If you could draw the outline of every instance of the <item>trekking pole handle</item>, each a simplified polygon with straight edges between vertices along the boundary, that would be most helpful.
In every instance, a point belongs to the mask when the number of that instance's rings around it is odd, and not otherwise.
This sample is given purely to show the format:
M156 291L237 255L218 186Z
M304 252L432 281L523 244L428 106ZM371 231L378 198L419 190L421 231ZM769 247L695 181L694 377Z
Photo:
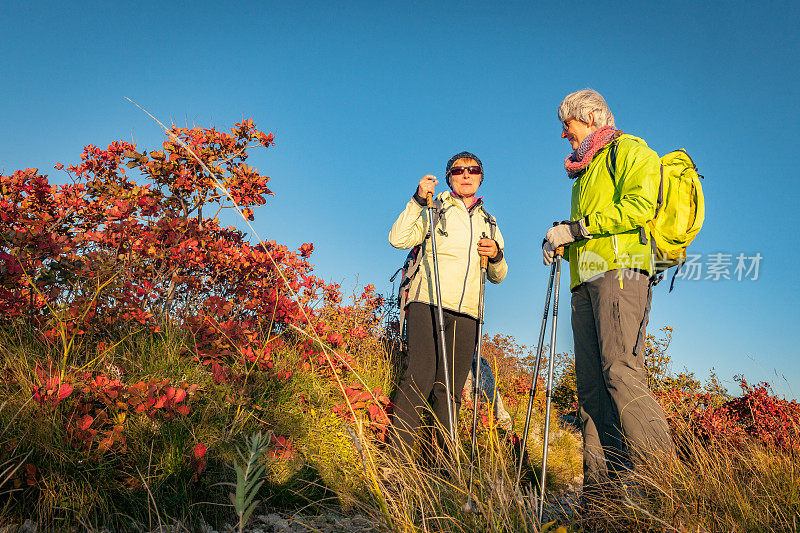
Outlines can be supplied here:
M563 245L558 247L555 251L555 255L558 256L563 257L565 248ZM557 226L561 223L560 222L554 221L552 225L553 225L553 227Z
M488 265L488 256L481 255L480 258L480 265L481 269L487 269ZM488 237L484 231L481 236L481 239L487 239Z
M429 208L433 208L433 194L429 192L428 192L426 196L427 207Z

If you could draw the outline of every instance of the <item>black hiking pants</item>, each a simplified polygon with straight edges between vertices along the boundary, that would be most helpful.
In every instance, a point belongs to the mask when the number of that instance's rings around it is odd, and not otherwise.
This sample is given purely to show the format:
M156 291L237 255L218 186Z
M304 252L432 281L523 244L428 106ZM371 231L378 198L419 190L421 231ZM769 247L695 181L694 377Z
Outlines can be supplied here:
M436 418L435 425L440 424L445 435L450 432L443 361L441 356L436 306L413 301L408 307L407 326L408 337L404 371L395 395L390 444L398 455L403 449L411 449L423 413L429 408ZM451 387L452 415L457 418L463 388L472 363L477 341L477 320L467 315L443 309L445 336ZM436 429L436 435L440 448L444 449L444 436Z
M671 435L662 409L648 388L644 364L644 341L651 291L647 275L627 269L610 271L573 289L571 301L571 317L574 340L576 380L584 448L584 491L600 490L631 462L634 466L646 460L668 460L673 451Z

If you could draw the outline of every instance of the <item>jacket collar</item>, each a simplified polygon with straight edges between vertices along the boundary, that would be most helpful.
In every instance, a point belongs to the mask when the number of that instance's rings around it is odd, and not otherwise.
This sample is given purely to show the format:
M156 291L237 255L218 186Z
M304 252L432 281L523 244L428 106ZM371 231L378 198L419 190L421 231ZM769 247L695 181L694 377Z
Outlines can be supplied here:
M475 202L468 208L466 208L466 205L462 198L458 196L451 191L446 191L442 193L443 195L443 200L448 201L452 204L464 208L470 214L471 214L480 207L482 206L483 202L483 197L481 196L476 198Z

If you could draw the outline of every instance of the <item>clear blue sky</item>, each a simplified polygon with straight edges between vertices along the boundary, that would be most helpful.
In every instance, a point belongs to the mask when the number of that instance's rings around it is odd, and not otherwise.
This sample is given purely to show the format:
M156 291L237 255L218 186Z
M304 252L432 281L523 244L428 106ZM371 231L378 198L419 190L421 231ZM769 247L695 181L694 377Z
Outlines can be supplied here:
M311 240L318 274L349 287L371 283L388 292L388 278L406 254L389 247L386 233L424 173L440 175L449 156L466 148L482 157L487 174L481 192L505 235L510 272L504 284L488 288L486 331L509 333L525 344L536 343L548 270L540 263L540 241L549 223L569 217L569 183L561 165L569 146L560 136L556 107L565 94L589 86L605 95L621 129L642 137L659 153L685 146L706 177L707 223L692 248L696 253L763 254L758 281L682 281L671 295L664 284L656 290L650 330L669 324L675 328L672 356L676 369L686 366L703 378L713 366L725 380L740 372L752 381L770 379L781 394L800 397L800 350L797 340L798 205L800 192L793 163L799 154L793 128L800 120L800 31L800 8L797 3L620 3L611 8L597 3L554 3L549 7L530 2L397 2L387 7L375 2L83 2L7 2L3 10L0 170L38 167L59 182L55 162L77 162L82 146L124 139L153 150L161 141L160 128L122 97L129 96L165 122L225 127L251 116L262 129L276 133L277 147L255 153L252 163L268 176L277 195L255 214L260 235L294 247ZM558 348L572 350L567 304L561 306ZM561 302L568 302L569 293L564 282Z

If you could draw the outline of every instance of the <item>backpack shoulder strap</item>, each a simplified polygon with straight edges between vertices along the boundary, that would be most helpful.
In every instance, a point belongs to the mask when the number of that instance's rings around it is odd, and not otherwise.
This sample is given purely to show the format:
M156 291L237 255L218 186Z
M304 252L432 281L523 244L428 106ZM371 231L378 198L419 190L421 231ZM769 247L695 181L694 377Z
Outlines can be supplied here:
M618 130L611 136L610 147L606 159L606 166L613 183L616 187L616 180L615 173L616 175L617 152L618 144L621 136L625 134L622 130Z
M610 148L607 154L606 161L606 167L609 174L615 187L616 187L616 175L617 149L618 144L617 139L613 139L610 144Z
M481 208L485 217L485 221L489 224L490 228L490 239L495 240L496 231L497 225L495 217L488 212L482 204Z
M433 217L433 226L438 228L439 233L443 236L447 236L446 223L446 217L444 216L447 210L453 206L447 205L445 206L441 198L437 196L433 201L434 208ZM429 229L428 237L431 234Z
M663 206L664 200L664 166L662 162L660 165L660 180L657 201L655 216L654 218L658 216Z
M425 250L424 242L422 245L417 245L409 252L406 269L401 283L407 283L414 277L420 266Z

